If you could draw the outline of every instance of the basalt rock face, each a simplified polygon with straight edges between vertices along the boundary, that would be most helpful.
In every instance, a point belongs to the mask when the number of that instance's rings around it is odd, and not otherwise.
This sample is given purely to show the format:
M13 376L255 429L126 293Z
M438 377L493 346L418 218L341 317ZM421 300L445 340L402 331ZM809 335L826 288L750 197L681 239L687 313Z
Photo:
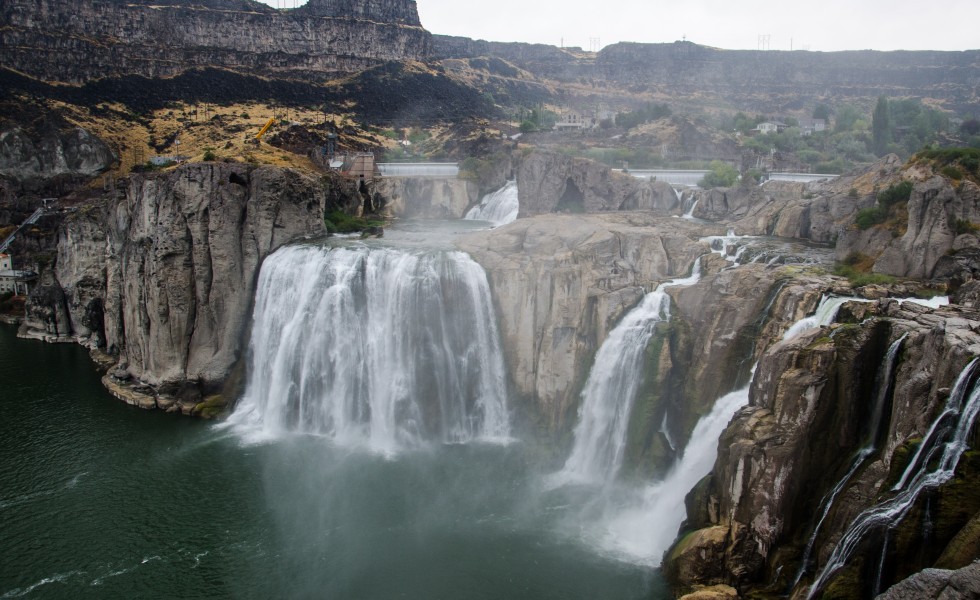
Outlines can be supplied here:
M291 11L277 11L264 4L248 0L233 3L202 0L198 2L127 3L111 1L11 0L0 7L0 64L44 80L79 84L96 78L135 75L150 77L174 76L192 68L221 67L258 75L322 79L332 73L357 71L387 60L422 60L431 52L431 36L419 24L415 2L408 0L374 0L360 4L344 0L311 2L309 6Z
M980 223L980 186L969 180L954 182L927 167L921 168L913 166L902 173L903 177L915 183L906 206L895 207L907 215L907 223L903 231L887 224L862 231L854 227L844 229L838 242L837 253L841 258L853 253L863 254L874 259L873 271L890 275L925 279L955 273L956 254L965 251L976 251L980 246L980 239L973 224Z
M618 43L605 47L595 57L595 77L639 88L665 92L675 98L693 94L721 97L736 105L753 105L767 111L781 111L801 97L828 98L861 97L871 99L881 95L941 98L952 109L965 109L976 101L976 95L969 85L950 85L952 81L968 82L976 81L980 72L980 52L974 50L963 52L888 52L866 51L840 52L784 52L724 50L684 42L665 44Z
M58 178L86 179L107 170L116 159L113 153L103 141L87 131L52 118L25 128L9 123L0 127L0 176L16 183L18 187L29 189L43 188L47 181Z
M631 176L613 171L607 167L587 159L575 158L563 154L544 152L534 152L519 161L517 168L518 191L520 200L520 217L556 212L577 213L622 210L637 210L652 211L661 215L680 214L680 201L671 186L665 183L638 179Z
M862 325L839 325L833 331L816 330L773 345L762 357L752 384L749 406L739 411L721 438L718 457L710 475L689 495L686 530L665 559L665 572L679 593L701 585L728 584L740 590L784 594L792 589L810 536L814 536L810 563L792 597L801 598L856 515L888 495L916 446L944 405L959 372L980 349L980 315L973 309L950 307L937 310L885 299L876 303L845 305L841 319ZM956 480L918 502L895 533L884 562L882 589L937 561L958 534L962 538L980 507L971 500L955 500L957 486L971 486L972 466L962 481ZM870 597L883 546L880 539L862 545L826 590L856 598ZM875 399L883 380L886 348L907 333L886 393L880 428L875 430ZM876 438L875 450L847 480L816 533L828 494L848 471L858 452ZM923 529L922 521L940 523ZM951 568L966 566L960 558ZM967 551L967 563L975 558Z
M657 327L645 356L645 382L634 403L626 459L626 470L640 474L662 473L674 457L664 434L683 446L700 416L709 411L714 400L746 382L755 358L783 328L813 309L828 283L796 284L797 293L777 296L790 272L758 263L728 270L731 263L708 251L708 245L699 238L705 228L683 219L661 218L642 211L591 215L540 215L463 238L457 244L486 269L499 319L505 355L517 393L532 422L559 437L574 426L582 388L590 370L593 356L619 320L662 281L688 276L696 258L702 257L703 276L696 285L670 288L671 318Z
M687 274L696 257L705 251L696 240L693 227L679 227L673 231L656 224L652 216L633 214L574 216L551 215L519 220L502 228L468 235L457 244L486 269L494 297L509 369L518 391L544 419L546 427L554 431L573 426L577 395L589 370L589 361L616 321L658 282Z
M278 247L301 237L323 233L323 206L327 196L321 179L292 170L270 167L255 168L238 164L203 163L187 165L167 174L131 177L128 188L101 208L69 218L61 232L51 294L31 298L30 314L20 334L30 337L44 337L53 333L93 346L102 346L120 357L115 376L164 390L190 384L206 391L222 383L243 351L243 342L261 260Z
M302 14L308 14L313 16L360 19L386 23L394 23L412 26L421 26L419 19L415 0L311 0L296 11Z
M479 200L478 187L475 182L456 178L412 177L407 178L389 177L379 180L375 185L375 191L386 199L385 208L391 215L401 218L446 219L458 219L463 217L467 209Z

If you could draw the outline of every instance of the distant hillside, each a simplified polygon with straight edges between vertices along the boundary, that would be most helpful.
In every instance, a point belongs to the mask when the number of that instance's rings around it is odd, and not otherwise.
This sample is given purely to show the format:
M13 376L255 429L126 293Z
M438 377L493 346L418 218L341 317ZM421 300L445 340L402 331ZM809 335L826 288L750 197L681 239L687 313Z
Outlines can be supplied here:
M717 49L686 42L663 44L622 43L611 45L594 54L579 49L517 43L490 42L450 36L433 36L433 57L439 59L497 57L539 77L582 88L581 94L613 89L701 105L718 106L773 113L796 110L820 102L855 102L866 104L881 95L927 99L948 110L964 113L980 110L980 50L960 52L919 51L876 52L738 51Z
M297 78L321 81L341 73L356 72L385 61L422 60L431 54L431 35L420 26L414 0L313 0L299 10L276 10L253 0L175 0L130 2L97 0L5 0L0 5L0 65L49 82L82 83L98 78L130 76L163 77L177 75L191 68L217 67L236 70L251 75Z

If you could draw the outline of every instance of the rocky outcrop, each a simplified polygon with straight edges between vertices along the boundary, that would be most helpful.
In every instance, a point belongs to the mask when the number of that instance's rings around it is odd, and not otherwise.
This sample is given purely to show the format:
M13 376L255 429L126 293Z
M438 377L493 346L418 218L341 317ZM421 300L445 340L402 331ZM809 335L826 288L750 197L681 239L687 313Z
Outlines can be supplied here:
M320 80L332 73L358 71L383 61L424 59L431 50L430 34L420 27L414 0L375 0L358 3L342 0L313 1L299 10L281 11L251 0L243 0L235 6L207 0L194 4L180 2L126 3L111 1L11 0L0 7L0 64L43 80L76 83L98 78L137 75L149 77L171 77L193 68L222 67L258 75L296 76Z
M556 212L567 213L600 212L618 210L640 210L651 211L664 215L680 212L680 201L671 186L663 182L641 180L625 174L613 171L605 166L586 159L574 158L564 154L545 152L533 152L518 162L517 171L518 190L520 201L520 217Z
M853 228L856 214L860 210L874 205L876 192L899 180L903 165L897 155L889 155L867 168L826 181L807 184L779 181L769 181L760 186L749 183L736 187L694 191L690 200L698 202L692 216L726 224L736 229L737 233L747 235L769 235L807 240L819 243L836 243L846 230Z
M876 600L967 600L980 597L980 562L976 562L968 566L954 571L939 569L926 569L907 579L895 585L879 596Z
M414 177L389 177L378 180L374 186L375 192L385 199L385 208L392 216L400 218L450 219L458 219L463 217L467 209L480 200L476 182L454 178Z
M279 246L305 236L324 233L323 209L327 194L323 180L297 171L271 167L256 168L240 164L203 163L186 165L170 173L133 177L119 199L108 199L101 209L77 215L66 222L59 240L56 281L50 281L51 294L32 296L29 318L21 330L24 336L68 336L91 346L102 345L119 356L114 378L154 390L150 397L178 393L199 396L222 385L244 349L244 337L261 261Z
M884 300L843 310L842 318L863 325L839 325L831 331L816 330L776 344L763 355L753 381L749 406L738 413L722 437L714 470L688 497L688 531L669 553L664 570L679 592L697 585L726 584L747 591L785 592L792 587L809 538L816 535L811 558L820 569L844 531L860 512L888 493L910 458L909 444L916 445L940 410L961 370L980 350L980 315L971 309L951 307L935 311L916 305ZM958 531L966 527L980 506L939 491L940 502L922 500L918 519L933 519L943 525L923 530L913 517L896 533L887 557L884 585L933 564ZM868 548L869 555L857 554L837 579L851 587L849 593L832 581L846 597L864 597L880 559L880 543ZM907 334L886 398L880 430L875 431L874 400L879 390L884 353L892 341ZM859 449L877 438L876 450L846 482L815 534L823 512L822 501L847 472ZM798 593L809 585L813 571L805 571Z
M104 142L84 129L51 119L26 129L9 123L0 129L0 177L15 181L20 187L32 189L42 187L46 181L59 177L89 178L108 169L117 158Z
M650 216L631 214L582 216L554 215L520 220L495 230L475 233L461 239L457 244L486 269L497 309L509 370L520 394L542 414L548 428L554 431L569 427L575 418L576 396L588 371L589 361L616 321L658 282L688 273L694 260L705 250L696 240L695 228L679 222L677 228L666 228Z
M837 253L842 258L854 253L863 254L874 259L873 271L895 276L925 279L935 277L944 271L940 264L944 259L962 251L980 249L980 238L977 234L975 224L980 224L980 186L970 180L954 181L936 173L930 167L920 168L914 166L903 172L903 177L915 182L907 204L895 208L906 215L907 222L896 225L888 223L863 230L853 227L844 228L839 239Z
M664 434L683 445L696 423L718 397L746 383L755 358L767 345L781 330L813 308L828 285L826 281L797 283L794 294L776 295L792 272L758 263L729 270L730 262L708 252L708 245L699 238L705 227L683 219L659 218L648 213L630 212L593 215L541 215L463 238L457 244L486 269L493 294L510 373L529 419L556 435L573 427L582 389L596 351L619 320L659 283L688 274L695 259L702 256L704 274L698 284L668 290L673 299L670 321L659 328L649 346L645 368L647 380L637 399L626 457L627 469L646 474L662 472L674 457ZM667 435L661 429L668 422Z

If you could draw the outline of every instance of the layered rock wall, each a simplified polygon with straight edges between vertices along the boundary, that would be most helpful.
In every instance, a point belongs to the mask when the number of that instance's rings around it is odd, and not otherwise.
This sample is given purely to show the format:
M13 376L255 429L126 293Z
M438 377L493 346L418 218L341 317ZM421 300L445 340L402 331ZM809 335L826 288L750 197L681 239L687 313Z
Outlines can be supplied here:
M297 76L323 80L332 73L357 71L388 60L422 60L431 52L431 36L419 24L415 3L409 0L373 0L369 3L317 2L295 11L278 11L258 2L244 1L236 8L214 2L133 4L102 0L67 2L63 0L11 0L0 5L0 64L40 79L79 84L96 78L135 75L150 77L169 77L193 68L222 67L256 75Z
M297 171L271 167L255 168L240 164L204 163L185 165L168 174L132 177L125 192L102 207L69 218L60 235L55 279L35 290L22 334L29 337L72 339L119 354L116 378L131 379L161 391L189 386L205 391L221 385L242 353L244 337L260 264L267 255L285 243L324 231L323 212L327 192L321 179Z
M941 410L960 371L980 350L980 317L975 310L955 307L937 311L890 300L844 308L842 319L863 325L840 325L833 331L817 330L777 344L763 356L753 382L749 406L738 413L721 438L718 457L712 472L688 497L688 527L665 561L666 572L679 592L701 585L728 584L740 589L787 593L793 585L810 535L816 535L810 568L804 571L797 594L804 594L814 575L825 564L836 543L855 517L879 498L886 497L917 443ZM957 533L963 530L980 507L968 502L952 506L949 500L931 506L921 498L922 508L901 527L886 558L882 588L935 561ZM876 450L847 481L817 532L826 498L850 467L859 451L874 438L874 400L882 381L883 357L890 344L907 333L883 411L883 424ZM851 558L835 592L850 597L866 597L882 551L873 544ZM920 519L943 521L943 526L924 530L917 524ZM921 552L924 543L931 549Z

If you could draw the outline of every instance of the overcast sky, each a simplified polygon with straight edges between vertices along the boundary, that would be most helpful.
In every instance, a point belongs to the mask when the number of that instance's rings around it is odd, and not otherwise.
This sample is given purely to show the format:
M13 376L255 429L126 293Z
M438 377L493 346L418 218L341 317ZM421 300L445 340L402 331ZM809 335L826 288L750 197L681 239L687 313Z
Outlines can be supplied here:
M517 41L581 47L588 50L620 41L659 43L685 39L701 44L730 49L758 49L767 42L759 37L768 35L768 50L808 49L815 51L874 49L883 50L910 49L962 50L980 48L980 0L826 0L804 3L793 0L652 0L500 0L468 3L457 0L416 0L423 26L431 32L494 41ZM304 0L264 0L267 4L292 7Z

